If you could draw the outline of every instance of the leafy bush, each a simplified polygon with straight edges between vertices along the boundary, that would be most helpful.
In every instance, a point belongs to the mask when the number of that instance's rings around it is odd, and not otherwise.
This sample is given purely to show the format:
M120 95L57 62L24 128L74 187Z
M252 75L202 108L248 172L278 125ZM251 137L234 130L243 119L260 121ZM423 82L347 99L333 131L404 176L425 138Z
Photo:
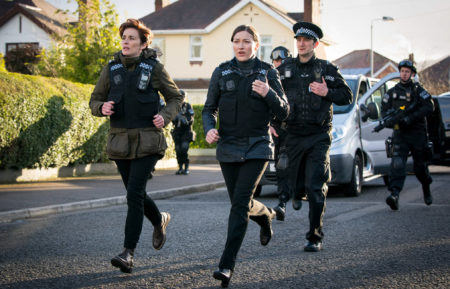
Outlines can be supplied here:
M5 61L2 53L0 53L0 72L6 72Z
M193 128L196 133L196 140L189 146L192 148L215 148L217 144L208 144L205 139L205 136L203 128L202 115L203 105L193 105L194 113L194 119Z
M89 106L89 101L93 86L79 83L74 83L61 79L4 72L0 72L0 121L1 125L0 134L0 169L13 168L41 168L58 167L76 164L84 164L109 161L105 152L109 123L107 118L92 117ZM164 131L170 148L166 153L166 159L174 156L172 140L168 128Z

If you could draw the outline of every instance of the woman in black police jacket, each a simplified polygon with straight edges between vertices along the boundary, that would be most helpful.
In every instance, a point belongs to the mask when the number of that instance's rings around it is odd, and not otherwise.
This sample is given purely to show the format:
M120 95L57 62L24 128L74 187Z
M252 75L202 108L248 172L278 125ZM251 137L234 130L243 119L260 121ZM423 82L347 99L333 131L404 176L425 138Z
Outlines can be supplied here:
M227 61L216 68L212 75L205 105L202 113L204 129L208 143L218 142L216 154L225 180L231 204L226 245L219 264L219 269L213 273L214 278L222 281L222 286L227 287L233 271L237 254L246 232L249 217L261 226L260 235L260 241L263 246L268 244L272 236L271 222L275 214L274 210L253 199L253 193L267 165L269 159L273 159L274 148L269 131L269 122L273 115L284 121L288 114L288 105L280 81L278 73L270 64L261 61L255 56L259 45L259 35L252 26L240 25L234 31L231 39L235 56L231 61ZM215 129L217 112L219 112L219 130Z
M173 119L179 111L183 98L179 90L162 65L156 59L156 51L146 47L151 43L152 34L150 30L137 20L129 18L119 29L120 33L122 50L116 54L113 59L103 70L91 96L90 107L94 116L110 116L110 127L107 145L108 157L115 161L127 191L127 199L128 209L125 227L124 251L111 260L112 265L119 268L123 272L132 273L134 250L139 240L142 228L144 215L150 220L154 227L153 236L153 247L158 250L164 245L166 236L165 229L170 220L170 214L161 212L153 201L146 193L146 185L148 177L159 159L163 156L167 146L163 132L162 127ZM160 110L159 91L164 97L167 106Z

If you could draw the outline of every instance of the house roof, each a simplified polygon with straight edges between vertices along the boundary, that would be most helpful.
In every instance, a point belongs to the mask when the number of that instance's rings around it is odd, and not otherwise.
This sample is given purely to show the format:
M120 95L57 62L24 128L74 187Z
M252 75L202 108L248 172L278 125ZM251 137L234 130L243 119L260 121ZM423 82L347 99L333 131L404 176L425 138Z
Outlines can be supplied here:
M44 0L15 0L11 1L5 0L0 0L0 27L17 14L22 14L29 18L34 23L45 31L50 34L54 33L60 35L64 34L66 30L63 24L67 23L76 22L77 20L74 16L61 13L58 13L60 10Z
M370 49L365 49L363 50L355 50L333 61L337 65L338 65L342 73L349 74L353 74L356 72L363 74L370 73ZM387 65L396 67L398 64L394 61L374 51L373 53L374 65L374 76L381 70L386 69Z
M156 33L161 32L167 32L171 30L199 30L196 32L208 32L212 30L245 5L251 2L270 13L285 25L291 28L294 23L303 19L303 13L289 13L275 3L271 0L183 0L179 0L159 10L141 18L141 20Z

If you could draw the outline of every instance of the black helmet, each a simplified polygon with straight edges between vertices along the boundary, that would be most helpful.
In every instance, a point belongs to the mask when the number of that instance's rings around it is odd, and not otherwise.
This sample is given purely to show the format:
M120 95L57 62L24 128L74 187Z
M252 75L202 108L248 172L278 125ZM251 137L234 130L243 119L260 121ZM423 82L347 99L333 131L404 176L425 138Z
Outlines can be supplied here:
M275 60L280 59L284 60L289 57L291 57L291 55L290 51L286 48L282 46L275 47L272 51L270 56L271 60Z
M405 60L400 61L398 65L398 69L400 72L401 67L406 67L410 69L411 69L412 72L417 73L416 69L412 61L408 59L403 59Z

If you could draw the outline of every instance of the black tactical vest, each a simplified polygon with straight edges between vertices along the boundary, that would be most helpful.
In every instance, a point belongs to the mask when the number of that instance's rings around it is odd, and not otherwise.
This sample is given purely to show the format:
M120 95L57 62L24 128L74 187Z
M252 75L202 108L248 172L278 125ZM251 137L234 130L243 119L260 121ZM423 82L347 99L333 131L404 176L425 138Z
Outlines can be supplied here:
M154 127L153 120L153 116L157 114L159 110L160 102L158 93L152 88L151 84L152 70L157 61L153 59L146 59L138 63L134 71L128 71L122 63L114 61L109 62L110 86L110 91L108 97L108 101L114 101L114 113L110 117L111 127L122 128L133 128Z
M404 86L400 84L395 85L392 94L392 107L396 109L400 107L405 106L405 110L406 109L412 105L417 105L419 101L419 96L417 90L418 88L416 83L406 86Z
M331 126L332 116L332 102L310 92L309 86L313 81L322 82L322 78L325 74L329 62L315 58L311 59L308 63L297 65L296 58L286 59L284 64L278 68L280 72L281 81L290 105L290 113L287 122L289 131L300 134L311 134L328 130Z
M220 96L218 107L219 107L219 134L226 135L243 137L248 136L263 136L268 134L268 127L271 117L271 113L269 107L261 96L252 95L252 84L257 78L262 79L267 79L268 70L272 68L270 65L255 58L255 64L252 72L248 75L244 75L239 69L236 64L231 61L226 62L220 65L221 75L219 80Z

